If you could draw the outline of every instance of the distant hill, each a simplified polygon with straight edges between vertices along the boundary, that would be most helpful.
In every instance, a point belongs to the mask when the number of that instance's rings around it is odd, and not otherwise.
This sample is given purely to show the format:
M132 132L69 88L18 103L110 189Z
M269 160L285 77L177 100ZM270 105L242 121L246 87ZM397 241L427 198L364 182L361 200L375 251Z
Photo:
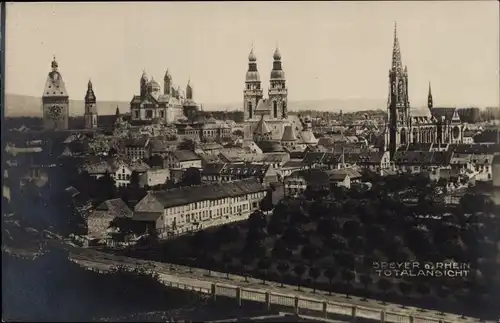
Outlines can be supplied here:
M41 98L29 96L13 94L5 94L5 103L6 107L5 112L6 116L12 117L25 116L36 116L41 117L42 113ZM118 106L122 113L129 111L129 102L119 101L98 101L98 110L103 114L114 114L117 106ZM84 100L70 100L69 107L71 116L79 115L83 115L84 111Z
M385 109L387 104L385 99L327 99L323 100L316 100L294 101L288 102L288 107L290 111L308 110L337 112L341 110L345 113L359 111ZM5 100L6 108L6 116L12 117L23 116L41 116L41 98L29 96L13 94L6 94ZM114 114L117 106L122 113L129 111L129 102L125 101L98 101L97 105L99 114ZM225 111L238 110L242 108L242 102L238 103L203 103L203 111ZM84 111L84 100L70 100L70 116L83 115Z

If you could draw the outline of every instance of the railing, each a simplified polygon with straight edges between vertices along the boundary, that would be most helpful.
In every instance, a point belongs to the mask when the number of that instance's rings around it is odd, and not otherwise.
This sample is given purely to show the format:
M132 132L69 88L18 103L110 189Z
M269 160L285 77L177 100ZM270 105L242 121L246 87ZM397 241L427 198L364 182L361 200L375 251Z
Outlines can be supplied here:
M369 319L382 322L405 323L453 323L453 321L419 316L410 314L400 313L349 304L343 304L335 302L324 301L270 292L265 292L248 288L244 288L218 284L211 284L211 289L198 287L188 284L163 280L168 286L185 290L190 290L210 295L213 300L217 300L218 297L224 297L236 299L235 305L243 306L245 301L263 303L267 309L271 309L272 305L284 308L291 309L297 314L304 310L316 317L320 317L327 319L337 316L353 319L358 318Z

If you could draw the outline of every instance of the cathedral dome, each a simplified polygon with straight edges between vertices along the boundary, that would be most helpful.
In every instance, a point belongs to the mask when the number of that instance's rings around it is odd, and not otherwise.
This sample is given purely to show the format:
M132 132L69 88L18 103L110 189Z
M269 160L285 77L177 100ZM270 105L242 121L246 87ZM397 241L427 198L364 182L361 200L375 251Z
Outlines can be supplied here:
M148 84L148 89L154 90L158 90L160 89L160 85L153 79L151 79L151 80Z

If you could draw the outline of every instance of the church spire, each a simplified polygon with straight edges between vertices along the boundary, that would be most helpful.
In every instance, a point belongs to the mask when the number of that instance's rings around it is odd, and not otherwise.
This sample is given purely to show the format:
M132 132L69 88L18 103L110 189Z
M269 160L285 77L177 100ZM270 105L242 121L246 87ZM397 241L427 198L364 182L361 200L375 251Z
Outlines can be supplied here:
M428 108L431 109L433 108L433 99L431 89L431 84L429 81L428 97Z
M395 21L394 28L394 38L393 43L392 64L392 69L398 72L402 72L403 71L403 67L401 55L399 42L397 34L397 25Z

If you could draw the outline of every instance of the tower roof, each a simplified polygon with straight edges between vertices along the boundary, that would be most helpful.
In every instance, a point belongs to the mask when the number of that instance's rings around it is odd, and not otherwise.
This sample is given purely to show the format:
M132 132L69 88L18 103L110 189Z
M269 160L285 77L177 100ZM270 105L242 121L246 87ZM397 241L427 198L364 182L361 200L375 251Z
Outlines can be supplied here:
M52 71L48 73L48 74L42 97L63 97L67 98L68 96L62 76L58 70L58 64L54 56L54 59L51 64Z
M394 29L393 52L392 55L392 70L396 71L400 73L403 71L403 67L401 55L399 42L397 34L397 25L395 22Z
M164 80L170 79L172 78L170 74L168 69L167 69L164 76Z
M431 86L431 82L429 82L428 96L431 97L432 97Z
M281 55L278 47L276 47L276 48L273 55L273 59L276 60L281 60Z
M283 135L282 140L283 141L296 141L296 136L294 130L294 128L290 125L286 125L288 126L285 126Z
M260 115L269 114L270 112L270 108L268 100L264 99L260 99L255 110L255 113Z
M266 135L272 132L271 129L270 129L262 116L254 131L254 134L259 135Z
M86 91L85 99L85 103L94 103L96 102L96 98L93 90L93 86L91 81L89 78L87 93Z
M252 45L252 48L249 54L248 59L251 62L255 62L257 59L255 53L254 55L254 50Z

